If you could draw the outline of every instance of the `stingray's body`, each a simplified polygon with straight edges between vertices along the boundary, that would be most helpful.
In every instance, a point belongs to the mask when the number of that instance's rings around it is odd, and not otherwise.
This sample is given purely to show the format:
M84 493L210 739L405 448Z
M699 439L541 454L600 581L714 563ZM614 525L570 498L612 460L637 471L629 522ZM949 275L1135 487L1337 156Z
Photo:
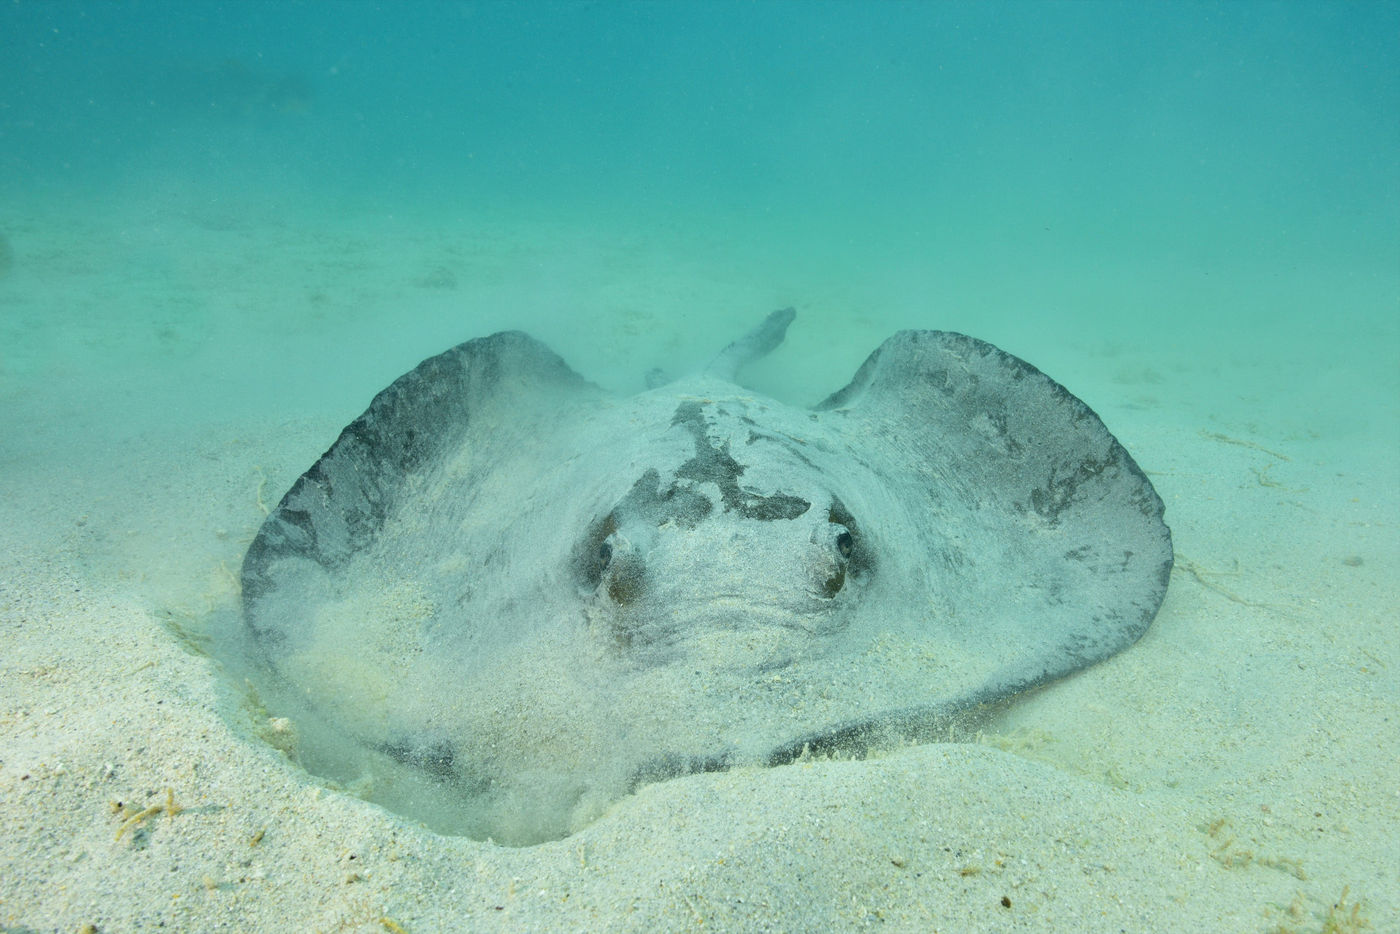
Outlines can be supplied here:
M1164 594L1173 554L1159 499L1137 465L1084 404L1030 365L970 337L933 331L896 333L865 362L849 385L812 410L790 407L743 389L734 380L741 365L778 345L793 314L782 311L724 351L703 374L621 399L582 379L541 343L514 331L468 342L424 362L385 390L281 501L249 549L243 568L245 620L270 670L332 728L421 778L425 796L465 801L461 830L524 842L564 834L641 780L703 769L789 760L805 747L862 747L874 738L926 738L959 712L1065 675L1129 646L1150 625Z

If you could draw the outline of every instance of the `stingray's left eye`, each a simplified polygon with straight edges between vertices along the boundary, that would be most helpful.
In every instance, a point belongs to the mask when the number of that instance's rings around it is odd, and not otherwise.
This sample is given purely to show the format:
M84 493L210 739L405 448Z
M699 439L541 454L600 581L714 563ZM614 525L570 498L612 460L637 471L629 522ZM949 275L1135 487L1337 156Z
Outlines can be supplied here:
M827 518L828 524L821 536L833 564L828 576L823 582L820 592L828 598L834 597L846 587L850 576L858 577L870 572L872 564L870 550L863 542L862 529L853 515L838 498L833 497L828 509Z
M853 537L849 531L844 531L837 535L836 542L837 548L839 553L843 559L849 559L854 549L854 541Z
M856 549L856 541L859 531L855 518L839 499L833 498L828 511L828 521L839 529L834 540L839 553L842 559L850 560Z
M849 528L839 522L832 520L826 531L826 547L830 549L827 553L827 568L829 572L821 587L820 594L829 599L838 595L846 584L848 565L855 546L854 537Z
M613 536L617 533L617 521L611 513L592 523L585 536L576 545L574 553L574 566L576 578L581 585L590 590L596 588L607 570L614 560L616 549Z

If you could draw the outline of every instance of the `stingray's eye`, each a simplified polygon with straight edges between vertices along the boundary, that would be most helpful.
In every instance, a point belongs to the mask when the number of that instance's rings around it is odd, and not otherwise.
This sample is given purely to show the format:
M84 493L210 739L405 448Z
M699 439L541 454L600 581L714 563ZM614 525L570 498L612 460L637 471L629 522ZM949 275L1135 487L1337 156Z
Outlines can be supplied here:
M613 602L619 605L628 605L640 597L644 585L645 573L645 563L642 556L624 536L609 537L600 547L600 558L604 559L599 576L602 585Z
M834 544L841 559L847 561L851 559L856 549L856 537L859 532L854 517L839 499L833 499L828 511L828 520L835 528Z
M862 544L862 530L855 518L839 498L833 498L828 509L827 518L828 524L823 532L817 533L828 552L831 567L818 592L829 598L834 598L847 586L849 576L858 577L869 572L872 564L869 549Z
M586 534L577 544L574 551L574 570L579 584L589 590L596 588L609 567L614 563L617 545L614 537L617 533L617 521L611 513L593 522Z
M819 591L820 595L829 599L840 593L846 583L849 560L854 550L854 538L849 529L837 522L833 522L826 528L825 539L827 549L825 563L828 574Z
M854 539L849 531L843 531L836 537L836 545L839 553L843 559L849 559L854 549Z

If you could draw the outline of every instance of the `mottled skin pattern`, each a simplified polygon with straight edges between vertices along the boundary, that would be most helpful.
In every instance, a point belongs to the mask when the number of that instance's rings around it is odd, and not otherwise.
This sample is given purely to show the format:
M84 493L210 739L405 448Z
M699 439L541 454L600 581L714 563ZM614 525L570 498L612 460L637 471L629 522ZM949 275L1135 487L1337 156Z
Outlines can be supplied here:
M394 787L419 781L417 792L383 799L445 829L523 842L564 835L641 782L737 764L787 762L809 749L862 753L872 742L931 739L961 712L1063 676L1131 645L1150 624L1164 595L1173 552L1153 486L1089 408L1032 366L974 338L939 331L901 331L875 351L847 386L812 409L794 408L745 390L736 381L742 365L777 348L794 313L784 309L720 353L700 375L616 399L581 378L539 342L513 331L468 342L428 360L386 389L285 496L248 550L243 569L245 622L262 669L291 710L395 768Z

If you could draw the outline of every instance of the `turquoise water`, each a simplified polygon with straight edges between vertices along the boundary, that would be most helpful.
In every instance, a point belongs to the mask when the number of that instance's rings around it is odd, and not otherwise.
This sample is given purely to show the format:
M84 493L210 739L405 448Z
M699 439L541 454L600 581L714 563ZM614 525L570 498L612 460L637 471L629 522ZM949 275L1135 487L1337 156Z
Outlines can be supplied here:
M259 414L290 396L344 419L413 362L466 338L510 326L536 332L589 377L631 391L650 367L684 373L773 307L798 307L790 354L753 376L760 388L808 402L828 394L895 327L960 329L1020 353L1075 389L1113 372L1080 365L1077 353L1139 353L1139 376L1164 378L1168 356L1202 370L1163 389L1204 419L1246 405L1282 433L1337 432L1397 446L1400 247L1400 78L1393 55L1400 10L1395 4L909 3L389 4L15 3L0 11L0 227L12 254L0 344L5 376L50 383L72 371L81 408L94 385L126 397L177 396L181 412ZM194 396L172 356L212 376ZM278 379L250 378L249 356Z
M18 3L0 11L0 194L12 205L106 208L175 185L189 201L237 206L258 220L353 226L366 213L392 216L421 229L491 220L564 225L598 242L630 237L703 261L703 277L768 282L774 298L827 304L836 317L856 309L885 323L1013 332L1035 316L1047 332L1096 329L1133 342L1181 342L1189 329L1282 344L1314 341L1325 302L1326 329L1383 327L1393 337L1400 184L1400 78L1393 63L1400 8L1393 4L1245 3L808 3L510 4ZM676 316L719 313L658 295L655 311ZM391 322L399 335L416 327L408 314Z

